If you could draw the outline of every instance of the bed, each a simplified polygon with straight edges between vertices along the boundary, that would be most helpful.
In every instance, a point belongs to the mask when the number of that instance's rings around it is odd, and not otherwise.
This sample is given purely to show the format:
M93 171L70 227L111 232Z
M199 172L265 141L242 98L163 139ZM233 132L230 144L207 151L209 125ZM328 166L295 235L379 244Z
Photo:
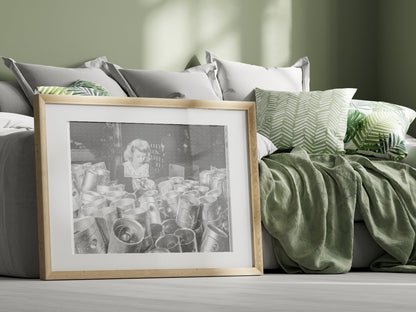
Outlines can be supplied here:
M0 196L2 200L0 208L2 218L0 232L0 274L10 276L39 277L38 264L36 192L34 156L34 141L33 122L31 117L23 117L19 115L9 115L9 119L14 119L16 123L0 130L0 165L2 174L0 184ZM371 262L383 254L383 250L371 237L360 215L356 215L354 226L354 246L352 268L360 269L369 268ZM273 252L272 241L271 237L263 227L263 253L264 269L269 270L278 269L279 265ZM408 136L407 143L410 153L406 162L416 168L416 139Z
M278 96L296 95L307 96L314 93L309 92L309 62L307 58L300 59L293 66L284 68L259 68L246 64L226 61L208 52L207 57L208 65L190 69L181 76L168 74L166 77L154 76L162 73L149 71L119 71L119 66L110 66L104 57L83 64L80 71L74 70L69 72L61 68L57 71L58 77L51 75L47 66L29 67L7 58L6 64L14 71L19 82L0 82L0 258L0 275L35 278L39 276L34 145L34 138L31 99L37 87L60 84L57 90L63 94L72 94L79 91L79 85L75 86L70 83L84 78L85 70L89 73L88 79L115 92L119 96L135 96L197 98L216 100L256 100L257 106L261 108L260 101L267 100L270 105L270 96L277 96L270 93L264 95L265 89L281 85ZM351 268L368 269L375 259L386 253L370 234L360 213L354 213L349 221L353 225L351 258L351 265L345 272ZM405 159L399 160L382 160L391 163L398 163L412 174L412 179L416 179L416 139L407 135L400 143L400 148L394 151L393 156ZM277 260L273 244L274 237L263 226L263 249L264 267L266 271L282 268L282 259ZM327 100L332 98L340 91L344 102L345 127L347 127L346 110L355 92L352 88L332 91ZM276 152L266 153L260 163L260 168L266 163L292 154L280 147ZM262 126L262 121L270 122L273 118L265 116L270 110L257 110L259 133L270 135ZM132 88L142 80L158 78L159 84L146 87L146 89ZM365 118L365 110L374 102L356 103L363 112L350 118ZM43 77L40 81L23 80L22 72L33 70L37 73L26 77ZM344 143L335 138L331 137L340 150L344 148ZM344 139L346 129L336 129L337 135ZM253 78L251 85L240 78L248 75ZM336 150L328 154L344 158ZM327 94L323 93L319 95L321 105ZM260 180L264 179L260 170ZM182 76L188 77L180 82ZM41 90L53 90L47 87ZM407 157L402 157L405 150ZM259 148L263 143L258 141ZM347 133L355 129L347 129ZM170 84L174 79L175 85Z
M354 222L353 227L353 254L351 266L354 269L370 269L375 260L383 256L386 252L374 239L374 233L370 234L362 215L357 207L353 217ZM279 269L280 266L273 251L274 250L273 246L272 237L267 230L263 226L263 255L264 267L270 269ZM407 136L406 141L406 146L408 147L409 153L408 158L402 163L405 163L404 168L408 165L416 169L416 164L415 160L416 154L415 150L416 144L416 139L410 136ZM416 193L416 189L410 192ZM377 270L377 268L373 268L373 270ZM410 271L414 272L414 268ZM410 236L414 234L411 232Z

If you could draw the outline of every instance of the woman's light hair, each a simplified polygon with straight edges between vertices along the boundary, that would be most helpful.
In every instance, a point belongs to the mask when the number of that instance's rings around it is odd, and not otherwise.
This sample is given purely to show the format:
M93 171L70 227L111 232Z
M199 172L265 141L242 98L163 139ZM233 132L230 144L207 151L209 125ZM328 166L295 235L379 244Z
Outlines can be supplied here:
M137 150L146 154L145 162L149 162L150 160L151 153L150 152L150 146L148 142L144 140L140 139L135 139L128 144L124 152L124 160L127 161L132 161L133 155L134 150Z

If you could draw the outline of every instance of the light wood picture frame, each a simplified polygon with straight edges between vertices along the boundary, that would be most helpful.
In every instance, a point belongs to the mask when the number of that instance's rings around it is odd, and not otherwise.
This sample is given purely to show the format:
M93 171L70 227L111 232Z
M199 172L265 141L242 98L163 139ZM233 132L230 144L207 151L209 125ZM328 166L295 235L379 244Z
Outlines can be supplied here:
M133 98L42 95L36 95L34 102L40 267L40 275L43 280L199 276L262 275L263 271L256 137L255 110L254 102L207 101L180 99Z

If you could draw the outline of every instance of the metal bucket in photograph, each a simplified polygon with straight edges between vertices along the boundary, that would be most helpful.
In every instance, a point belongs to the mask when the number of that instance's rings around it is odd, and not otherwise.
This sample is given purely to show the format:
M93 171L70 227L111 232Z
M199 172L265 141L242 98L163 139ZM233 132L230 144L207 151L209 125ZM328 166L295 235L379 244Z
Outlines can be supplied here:
M204 232L204 227L202 223L202 221L201 220L193 231L195 232L197 246L197 250L199 251L202 243L203 234Z
M216 189L220 191L222 195L224 192L226 180L226 175L222 173L218 172L219 173L215 173L211 178L210 184L210 188L213 190Z
M139 200L140 204L140 208L142 208L148 210L149 215L150 219L150 223L158 224L162 223L160 214L158 206L154 197L149 197L142 196Z
M208 225L204 232L200 249L200 252L222 252L229 251L229 236L225 232L211 224Z
M203 185L200 185L193 187L193 190L197 190L202 197L204 195L210 190L208 186Z
M97 188L98 186L99 185L109 185L110 183L110 171L105 169L96 169L97 179Z
M106 198L102 196L102 197L96 199L87 203L85 203L81 209L82 213L86 216L88 215L92 215L90 211L98 209L101 209L107 206L107 202Z
M93 202L95 200L102 198L102 195L96 192L92 191L86 191L81 193L81 199L84 204L86 203Z
M108 253L139 253L141 250L141 246L144 236L144 230L140 223L134 220L124 218L120 218L115 221L112 227L112 231L111 231L108 249Z
M126 218L134 220L140 223L144 229L145 230L144 237L141 248L141 252L144 252L150 248L153 244L154 243L152 238L151 227L151 221L149 212L147 208L145 207L138 207L140 208L136 208L123 211L123 218Z
M180 193L176 191L170 191L164 195L164 200L165 198L166 204L168 209L167 210L168 215L174 218L176 218L178 207Z
M163 181L158 184L158 189L161 195L165 194L170 191L173 190L173 183L171 181L167 180L165 181Z
M103 195L111 191L111 185L105 185L97 184L97 192L101 194L102 195Z
M196 235L194 231L190 229L184 228L180 228L182 229L177 229L174 234L175 235L179 237L182 252L197 252L197 246Z
M158 248L168 249L170 253L171 252L179 253L182 252L179 237L173 234L167 234L163 236L158 238L158 239L155 243L155 247Z
M94 217L99 230L103 239L105 247L105 250L107 250L109 239L109 231L107 227L103 228L102 229L103 220L105 220L99 217L101 209L95 206L89 204L92 204L90 203L88 204L87 204L82 207L79 215L82 217Z
M176 218L176 223L181 227L195 229L198 223L198 219L200 207L200 204L198 198L191 196L181 195L179 201L178 208L178 212Z
M209 170L203 170L205 171L201 171L199 175L199 181L200 185L207 186L209 187L210 185L210 181L212 172Z
M114 191L114 189L113 185L101 184L98 183L97 186L97 192L103 195L104 195L112 191Z
M195 198L199 198L200 195L198 190L189 190L183 193L184 196L190 196Z
M96 213L95 219L98 226L106 243L107 248L108 244L112 227L113 224L116 219L118 219L117 210L115 207L105 207L103 208L98 210Z
M165 234L174 234L175 231L180 228L177 224L176 221L176 219L167 219L162 222L163 230Z
M154 202L157 207L160 207L162 204L162 199L163 197L158 190L148 190L150 191L146 191L139 199L139 201L147 201ZM153 198L149 200L147 198Z
M151 224L151 234L153 242L154 242L160 237L165 235L164 230L162 224Z
M78 190L81 190L84 178L85 172L83 165L79 164L72 164L71 167L71 173L73 178L75 182L75 184Z
M207 195L199 198L200 202L202 211L202 222L205 228L207 227L208 223L218 221L220 220L220 208L218 205L218 201L217 197L209 195Z
M82 203L81 197L79 192L76 186L76 183L74 179L72 181L72 203L73 213L73 217L76 218L78 217L79 213Z
M220 212L220 226L219 226L222 230L228 234L230 229L229 218L229 210L228 208L226 209L222 209Z
M211 190L204 195L209 196L213 196L217 198L218 199L220 197L221 193L221 191L216 189L212 190Z
M149 190L145 192L145 194L144 192L142 196L145 197L154 197L159 195L159 191L157 190Z
M131 198L122 198L118 200L111 203L110 206L112 207L116 207L119 218L120 218L123 216L123 212L135 208L135 200Z
M98 175L96 171L91 169L86 169L84 179L82 185L82 190L83 192L90 191L96 191L98 179Z
M102 235L97 225L94 217L83 217L85 218L75 219L74 222L74 248L76 254L88 254L105 253L106 251L105 243L103 239Z
M99 209L93 205L85 204L87 205L82 206L82 207L79 214L80 217L86 217L90 216L95 217L98 213L98 211Z
M121 190L115 190L113 191L108 192L103 196L105 196L107 200L110 204L120 199L122 199L125 194L125 191Z

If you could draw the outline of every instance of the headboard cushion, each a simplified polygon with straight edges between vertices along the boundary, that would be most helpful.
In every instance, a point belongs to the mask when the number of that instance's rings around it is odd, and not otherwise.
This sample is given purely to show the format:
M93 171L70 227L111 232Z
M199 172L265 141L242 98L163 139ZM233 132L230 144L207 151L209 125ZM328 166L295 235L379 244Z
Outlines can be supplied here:
M31 106L25 95L17 82L18 81L0 81L0 112L6 112L26 115L33 116L33 111Z
M67 87L78 80L90 81L100 85L110 92L111 96L116 96L123 97L127 96L121 87L117 83L117 82L107 75L105 71L101 68L105 61L107 60L106 57L101 57L87 62L76 68L70 68L33 64L21 63L17 62L10 58L2 57L5 65L12 71L29 101L33 103L33 97L38 86L56 86Z

